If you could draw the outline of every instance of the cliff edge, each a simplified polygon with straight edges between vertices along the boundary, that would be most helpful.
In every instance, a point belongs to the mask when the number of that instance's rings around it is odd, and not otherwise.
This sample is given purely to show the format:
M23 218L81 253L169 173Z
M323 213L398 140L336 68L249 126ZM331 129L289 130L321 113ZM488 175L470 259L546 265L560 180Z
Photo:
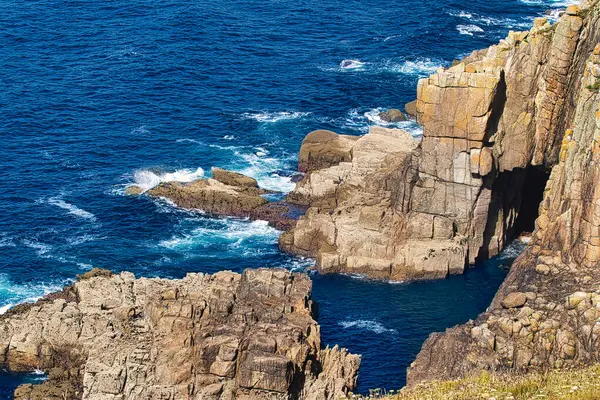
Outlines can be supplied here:
M101 400L134 399L281 399L299 398L319 400L338 399L355 388L360 358L336 347L321 350L320 329L313 317L313 304L310 298L312 283L306 275L294 274L282 269L246 270L243 274L220 272L213 275L191 273L181 280L135 278L131 273L112 274L108 271L94 270L80 278L75 284L36 303L18 306L0 317L0 365L12 371L28 371L40 369L48 373L49 379L40 385L23 385L16 390L15 399L94 399Z

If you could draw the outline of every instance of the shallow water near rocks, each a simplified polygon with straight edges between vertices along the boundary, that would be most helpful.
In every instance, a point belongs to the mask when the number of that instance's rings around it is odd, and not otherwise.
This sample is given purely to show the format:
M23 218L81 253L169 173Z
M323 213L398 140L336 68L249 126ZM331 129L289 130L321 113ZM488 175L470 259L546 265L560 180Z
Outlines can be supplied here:
M499 41L510 30L527 28L534 17L566 4L557 1L491 0L485 2L437 1L408 1L383 4L372 0L341 2L326 0L248 2L94 0L58 2L51 7L44 1L1 2L0 56L1 60L0 125L4 153L0 160L0 312L21 301L30 301L59 288L92 267L132 271L138 276L183 277L187 271L209 272L265 266L302 270L312 262L283 255L276 248L278 232L261 222L209 218L201 214L176 210L167 203L123 196L126 186L135 183L147 188L166 180L190 181L209 173L211 165L233 169L256 177L264 188L290 191L301 139L311 130L325 128L348 134L365 134L370 124L381 123L378 112L414 100L417 79L472 51ZM398 388L404 384L405 370L429 333L468 320L484 310L504 276L506 259L491 261L462 275L438 282L403 284L377 283L344 276L314 276L314 297L320 304L320 320L324 344L340 344L364 356L359 380L362 393L373 387ZM29 375L0 374L0 397L11 398L15 386ZM397 124L418 136L420 131L414 122Z

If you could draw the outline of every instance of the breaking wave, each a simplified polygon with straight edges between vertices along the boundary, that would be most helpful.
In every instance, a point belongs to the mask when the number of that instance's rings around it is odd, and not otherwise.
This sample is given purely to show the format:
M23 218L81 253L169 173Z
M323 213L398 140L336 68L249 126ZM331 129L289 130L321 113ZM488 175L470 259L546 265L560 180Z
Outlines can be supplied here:
M483 33L484 31L485 30L478 26L473 24L468 24L470 25L457 25L456 28L459 32L460 34L465 35L474 36L475 33Z
M135 171L133 175L134 182L133 185L138 186L146 191L164 182L178 181L179 182L190 182L204 177L204 171L201 167L195 170L187 169L182 169L167 173L161 173L146 169Z
M300 118L305 117L312 113L306 112L297 112L283 111L281 112L266 112L246 113L242 114L242 119L248 119L263 123L275 123L281 121L288 120L292 120Z
M96 221L95 215L72 204L66 202L59 197L55 197L47 200L47 203L58 207L65 210L70 214L80 218L86 219L92 221Z
M354 328L355 329L365 330L373 332L377 334L392 333L397 333L396 329L391 329L387 328L382 324L376 321L370 320L356 320L352 321L343 321L339 322L339 325L346 329Z
M0 274L0 314L3 314L11 308L18 304L26 302L34 302L47 294L61 290L68 281L57 283L34 283L16 284L5 274Z

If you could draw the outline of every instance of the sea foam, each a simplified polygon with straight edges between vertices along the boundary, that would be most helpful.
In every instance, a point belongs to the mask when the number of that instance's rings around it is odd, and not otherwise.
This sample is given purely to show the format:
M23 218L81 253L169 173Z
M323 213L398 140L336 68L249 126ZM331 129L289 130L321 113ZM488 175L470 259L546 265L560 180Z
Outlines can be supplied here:
M281 121L298 119L310 115L310 112L286 111L279 112L250 112L242 114L242 119L248 119L263 123L275 123Z
M373 332L377 334L392 333L397 333L396 329L391 329L387 328L379 322L372 320L354 320L350 321L342 321L338 324L345 329L350 329L350 328L369 331Z
M485 30L478 26L473 24L464 25L460 24L462 25L457 25L456 28L459 32L460 34L465 35L474 36L475 33L483 33L484 31Z
M96 221L95 215L91 213L65 201L59 197L55 197L47 200L47 203L58 207L65 210L70 214L80 218L86 219L92 221Z
M145 169L141 170L135 171L133 176L134 180L134 185L139 187L146 191L158 185L163 182L169 182L173 181L184 182L190 182L204 177L204 171L201 167L195 170L187 169L182 169L167 173L160 173Z

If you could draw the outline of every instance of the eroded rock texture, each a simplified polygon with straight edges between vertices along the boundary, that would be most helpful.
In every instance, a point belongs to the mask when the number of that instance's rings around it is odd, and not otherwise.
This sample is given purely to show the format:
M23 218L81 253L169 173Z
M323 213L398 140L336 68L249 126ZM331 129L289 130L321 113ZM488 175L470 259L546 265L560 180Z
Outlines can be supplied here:
M180 280L154 279L136 279L129 272L117 275L95 270L65 290L35 304L20 306L0 317L0 363L13 371L40 369L49 372L50 379L42 385L25 385L16 390L17 399L285 399L338 399L355 387L360 358L336 347L322 350L319 327L312 317L311 282L306 275L294 274L282 269L247 270L242 274L220 272L213 275L191 274Z
M600 189L600 72L600 23L598 4L584 4L588 8L570 7L552 30L552 36L537 41L545 51L545 65L552 67L542 74L538 94L523 107L523 113L536 113L537 118L521 117L528 121L519 146L506 152L512 156L499 164L500 168L532 162L554 165L544 195L532 240L525 252L515 263L489 309L474 321L430 336L408 373L409 385L425 379L454 378L477 372L483 369L517 371L569 367L600 362ZM502 125L508 123L501 121L498 136L507 134ZM522 67L523 77L530 73Z
M566 130L575 127L575 104L578 100L586 61L600 37L597 21L597 5L585 3L582 7L570 6L554 26L543 19L537 19L533 28L526 32L512 32L500 44L474 53L462 61L419 82L416 106L417 119L424 126L424 135L418 146L399 131L376 128L355 142L350 150L350 159L310 172L289 197L290 201L306 204L311 207L294 229L282 236L281 247L288 251L316 257L321 271L342 271L395 280L444 277L449 274L463 272L465 265L498 254L507 242L523 231L531 231L550 169L558 163L562 139Z

